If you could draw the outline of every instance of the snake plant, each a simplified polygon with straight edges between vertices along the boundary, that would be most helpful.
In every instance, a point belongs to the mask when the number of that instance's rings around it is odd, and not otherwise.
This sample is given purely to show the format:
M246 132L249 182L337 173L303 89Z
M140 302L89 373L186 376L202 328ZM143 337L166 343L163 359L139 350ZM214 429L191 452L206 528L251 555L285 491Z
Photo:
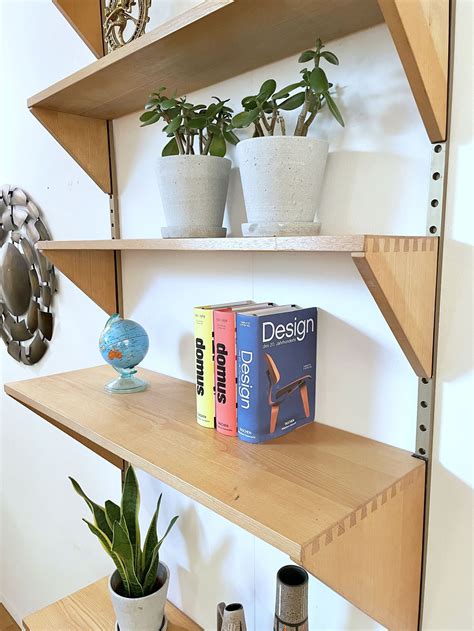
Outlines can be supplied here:
M102 546L113 561L117 569L121 579L123 590L122 595L131 598L137 598L146 596L156 591L157 570L159 562L159 550L164 540L177 520L178 516L172 518L163 536L158 539L157 524L162 496L159 496L156 509L151 521L142 550L138 518L140 499L139 486L134 469L130 466L127 470L123 487L120 506L109 500L105 501L105 505L101 506L92 501L84 492L79 484L73 478L69 478L75 490L85 501L93 516L93 522L83 519L92 533L97 536Z

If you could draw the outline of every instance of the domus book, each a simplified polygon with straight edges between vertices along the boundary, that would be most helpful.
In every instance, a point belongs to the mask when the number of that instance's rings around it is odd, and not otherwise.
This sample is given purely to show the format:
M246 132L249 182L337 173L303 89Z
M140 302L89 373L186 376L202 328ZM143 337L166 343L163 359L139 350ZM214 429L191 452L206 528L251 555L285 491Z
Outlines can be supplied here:
M257 443L278 437L314 420L315 412L316 345L317 331L317 308L300 308L293 304L272 309L249 311L236 314L237 368L238 436L244 441Z
M253 304L253 301L194 307L195 358L196 382L197 423L210 429L215 427L214 373L214 350L213 327L213 310L218 309L223 309Z

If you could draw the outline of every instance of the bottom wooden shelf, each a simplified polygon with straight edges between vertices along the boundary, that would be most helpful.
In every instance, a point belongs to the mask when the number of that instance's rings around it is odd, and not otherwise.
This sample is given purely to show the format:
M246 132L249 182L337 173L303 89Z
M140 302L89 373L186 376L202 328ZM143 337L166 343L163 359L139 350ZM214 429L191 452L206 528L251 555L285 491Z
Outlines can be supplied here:
M318 423L312 423L266 444L252 445L201 427L196 422L195 385L144 369L138 373L150 383L147 391L131 395L109 395L103 389L115 373L109 366L78 370L4 385L7 394L115 464L124 460L147 472L279 549L322 581L389 629L412 630L417 629L421 568L425 463L403 450Z
M24 628L29 631L113 631L115 627L115 617L108 590L108 578L106 577L26 617L23 621ZM166 607L166 614L169 620L167 631L202 631L202 628L195 623L182 612L168 601Z

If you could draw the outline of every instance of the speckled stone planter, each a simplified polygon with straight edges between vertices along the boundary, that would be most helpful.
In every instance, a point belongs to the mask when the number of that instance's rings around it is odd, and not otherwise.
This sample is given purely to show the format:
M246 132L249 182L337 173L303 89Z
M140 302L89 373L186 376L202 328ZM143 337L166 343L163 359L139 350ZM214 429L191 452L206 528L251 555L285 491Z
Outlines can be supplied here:
M239 163L248 222L242 225L244 236L316 235L320 233L320 224L316 214L328 153L328 143L314 138L285 136L251 138L240 142L237 147L237 154Z
M218 604L217 609L217 631L247 631L244 609L241 603L231 603L227 605L223 602Z
M293 565L288 565L281 567L277 574L276 602L275 608L274 631L308 631L308 574L303 568Z
M160 157L157 162L157 178L167 226L162 228L162 237L167 238L214 237L226 237L226 228L222 227L231 166L230 159L213 156L189 155Z
M157 571L157 578L161 586L158 590L147 596L140 598L128 598L121 595L117 592L121 584L121 580L117 570L110 576L109 586L109 590L115 614L117 619L116 626L116 631L166 631L167 627L167 621L164 611L167 596L169 581L169 569L166 564L160 562Z

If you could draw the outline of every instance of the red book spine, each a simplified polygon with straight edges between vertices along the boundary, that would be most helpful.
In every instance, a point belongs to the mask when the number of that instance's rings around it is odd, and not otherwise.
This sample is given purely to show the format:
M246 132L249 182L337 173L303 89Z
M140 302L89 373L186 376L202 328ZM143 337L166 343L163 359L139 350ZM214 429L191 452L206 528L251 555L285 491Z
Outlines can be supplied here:
M215 374L215 400L216 422L217 431L229 436L237 436L236 385L236 355L235 312L214 310L214 344L215 360L214 364Z

